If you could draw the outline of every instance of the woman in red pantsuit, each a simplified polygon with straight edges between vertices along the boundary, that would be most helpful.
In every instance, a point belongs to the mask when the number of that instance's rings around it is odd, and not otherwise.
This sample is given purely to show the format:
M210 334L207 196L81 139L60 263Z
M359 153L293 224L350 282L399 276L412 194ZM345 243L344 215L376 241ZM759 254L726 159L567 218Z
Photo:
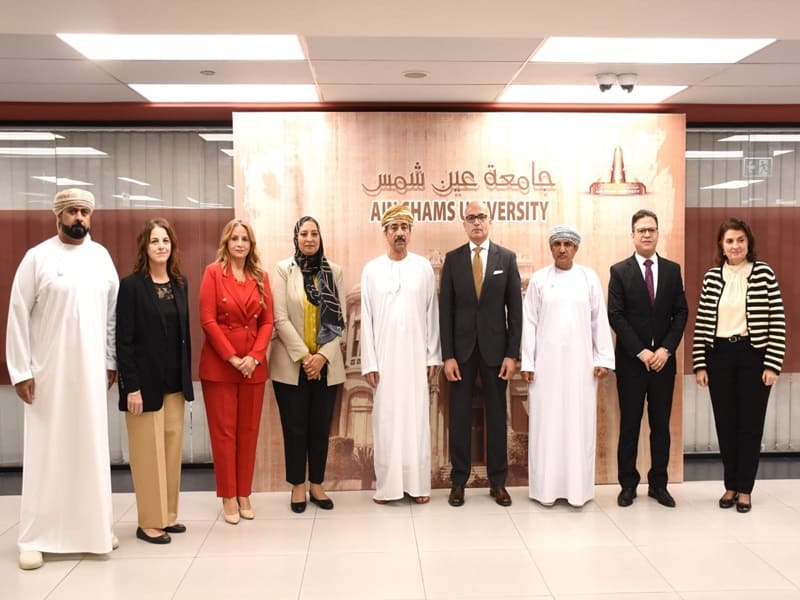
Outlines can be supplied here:
M201 352L199 369L212 447L217 494L223 501L224 520L231 524L237 524L240 518L253 519L254 513L250 500L257 442L265 385L268 375L266 352L273 328L272 301L268 278L261 266L253 232L248 223L235 219L227 224L222 232L215 262L207 266L200 287L200 316L205 339Z

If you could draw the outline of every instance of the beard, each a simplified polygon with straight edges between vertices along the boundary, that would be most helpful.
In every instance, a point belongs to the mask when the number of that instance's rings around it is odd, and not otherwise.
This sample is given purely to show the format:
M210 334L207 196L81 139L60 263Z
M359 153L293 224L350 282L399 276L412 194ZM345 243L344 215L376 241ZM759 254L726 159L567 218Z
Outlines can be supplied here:
M62 223L61 226L61 230L64 234L73 239L79 240L84 238L87 234L89 230L83 223L77 222L72 225L68 226Z

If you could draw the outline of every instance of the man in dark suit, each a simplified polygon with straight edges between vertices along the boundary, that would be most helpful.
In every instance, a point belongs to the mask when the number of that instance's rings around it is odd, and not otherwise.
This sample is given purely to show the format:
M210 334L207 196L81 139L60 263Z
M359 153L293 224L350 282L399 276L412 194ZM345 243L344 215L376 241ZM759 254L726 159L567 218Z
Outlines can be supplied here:
M446 255L441 276L440 307L440 331L445 376L451 383L449 426L449 444L452 466L449 504L460 507L464 502L464 489L471 472L471 447L472 400L476 375L480 371L486 418L487 446L487 468L490 485L490 493L501 506L510 506L511 499L505 487L507 459L506 387L515 371L520 347L522 324L522 305L520 277L514 253L488 240L491 221L487 204L472 201L466 208L463 225L470 242L451 251Z
M618 506L630 506L634 501L640 476L636 468L637 450L645 398L647 402L650 433L651 468L648 473L649 495L666 507L675 507L675 501L667 490L667 471L670 443L669 425L676 370L675 352L680 342L687 321L688 309L679 265L656 254L658 238L658 220L656 214L648 210L639 210L632 217L632 236L636 253L611 267L608 294L608 309L609 321L617 336L616 351L616 370L620 412L620 434L618 446L618 477L622 489L618 497Z

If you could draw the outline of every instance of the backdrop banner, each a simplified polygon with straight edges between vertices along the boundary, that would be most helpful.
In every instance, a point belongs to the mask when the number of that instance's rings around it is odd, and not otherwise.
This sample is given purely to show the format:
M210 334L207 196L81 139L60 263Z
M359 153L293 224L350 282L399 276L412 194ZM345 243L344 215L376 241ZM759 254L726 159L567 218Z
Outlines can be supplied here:
M372 391L360 374L360 274L365 263L388 250L380 225L380 214L392 204L407 202L415 218L409 249L428 258L438 279L445 253L467 241L461 217L467 204L475 199L487 203L492 220L490 239L516 252L525 293L532 271L553 263L548 244L548 231L557 224L573 224L583 237L575 261L593 267L607 291L610 265L633 254L630 219L635 210L646 208L657 212L660 227L659 254L684 264L685 144L685 115L546 113L342 112L234 113L235 214L253 224L263 261L272 278L277 261L293 255L292 229L299 216L311 215L319 221L327 257L343 266L347 301L343 349L348 377L338 396L332 427L326 484L330 489L373 489L371 408ZM281 427L271 385L267 385L254 488L261 491L285 489ZM616 453L619 413L614 375L602 380L598 391L597 483L616 483ZM508 387L509 486L527 484L528 403L526 386L517 374ZM448 447L449 384L440 372L430 389L433 487L449 487L450 466ZM483 406L478 395L473 406L472 475L469 485L487 485ZM671 423L670 481L682 481L682 379L677 377ZM640 463L649 465L646 418L639 446Z

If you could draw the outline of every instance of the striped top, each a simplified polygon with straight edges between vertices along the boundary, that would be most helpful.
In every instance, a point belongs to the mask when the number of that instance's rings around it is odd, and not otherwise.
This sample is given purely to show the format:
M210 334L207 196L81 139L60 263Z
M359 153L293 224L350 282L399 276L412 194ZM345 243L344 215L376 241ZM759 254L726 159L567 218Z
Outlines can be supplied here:
M746 317L750 343L754 348L765 349L764 366L779 374L782 367L785 350L785 316L780 290L774 272L768 264L756 260L748 279L746 298ZM718 305L725 283L722 274L722 267L713 267L704 274L695 327L693 345L693 371L707 368L706 357L707 349L713 347L717 328Z

